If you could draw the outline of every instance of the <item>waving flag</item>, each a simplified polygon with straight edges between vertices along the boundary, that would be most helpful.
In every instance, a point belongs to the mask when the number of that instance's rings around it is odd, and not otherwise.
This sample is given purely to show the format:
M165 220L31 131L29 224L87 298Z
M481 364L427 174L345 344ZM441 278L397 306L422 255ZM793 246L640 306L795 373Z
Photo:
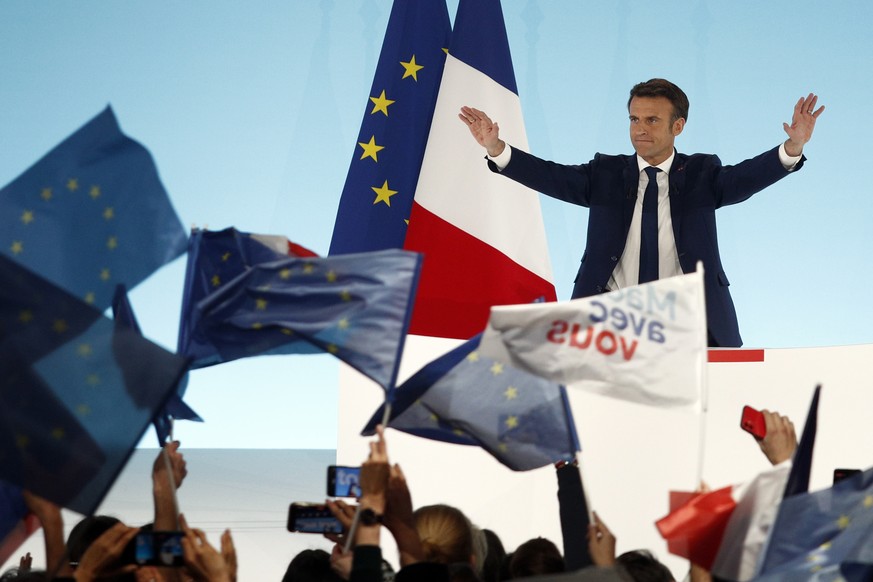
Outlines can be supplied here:
M500 123L501 136L514 146L527 150L527 142L500 0L460 0L449 51L419 179L405 247L423 253L426 260L410 333L466 339L483 330L491 305L522 304L541 298L556 299L538 194L490 172L484 160L484 152L457 117L460 107L468 104L485 110Z
M790 463L786 462L761 473L752 481L743 485L725 487L711 492L699 493L671 492L671 513L655 523L659 531L667 542L670 553L683 557L730 580L745 581L751 579L756 571L759 556L768 534L790 472Z
M319 258L288 258L254 265L195 304L188 304L182 320L188 322L184 354L193 358L195 368L262 354L330 353L367 375L387 390L393 390L421 264L421 255L397 249Z
M125 325L116 325L94 308L5 257L0 257L0 458L0 478L60 505L87 515L96 509L154 416L173 391L186 367L186 361L152 344Z
M702 270L594 297L575 299L568 302L494 307L481 346L482 354L567 386L639 403L658 406L681 406L697 403L706 356L706 327Z
M182 254L186 247L186 234L161 182L154 162L148 150L122 133L111 108L107 108L66 139L0 191L0 252L101 310L109 307L117 282L132 288L161 266Z
M867 582L873 575L873 468L839 482L829 489L812 493L800 493L785 499L780 505L778 518L769 541L760 576L754 580L767 581L791 581L844 580L848 582Z
M423 368L396 390L388 426L421 437L453 443L480 446L512 470L523 471L540 467L562 460L572 460L579 449L574 423L563 386L549 382L482 356L476 351L480 337L476 336ZM374 415L364 430L364 434L372 434L384 414L384 404Z
M191 327L196 305L206 297L222 288L229 282L248 271L258 264L271 262L290 257L317 257L316 253L281 236L246 233L232 227L219 231L194 229L190 236L177 349L177 353L188 354L191 347ZM199 360L192 364L194 368L218 362Z
M202 422L202 418L181 399L181 389L187 386L187 374L180 382L180 386L171 394L164 408L155 415L153 422L157 435L159 446L163 446L170 436L172 419L189 420ZM116 289L112 304L113 317L116 321L126 325L138 334L142 334L129 300L125 286L120 284Z
M381 52L354 153L341 197L329 253L333 255L403 247L407 226L446 55L450 33L450 23L445 0L394 0Z

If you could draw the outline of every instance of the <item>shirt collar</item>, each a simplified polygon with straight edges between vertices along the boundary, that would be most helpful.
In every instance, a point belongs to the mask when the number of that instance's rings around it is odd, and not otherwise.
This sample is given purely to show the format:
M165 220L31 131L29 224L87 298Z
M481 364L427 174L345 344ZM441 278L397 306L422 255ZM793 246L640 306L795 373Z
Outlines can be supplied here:
M674 159L676 152L675 147L670 156L660 164L657 167L667 175L668 175ZM638 167L640 168L640 172L642 172L651 165L638 155L637 154Z

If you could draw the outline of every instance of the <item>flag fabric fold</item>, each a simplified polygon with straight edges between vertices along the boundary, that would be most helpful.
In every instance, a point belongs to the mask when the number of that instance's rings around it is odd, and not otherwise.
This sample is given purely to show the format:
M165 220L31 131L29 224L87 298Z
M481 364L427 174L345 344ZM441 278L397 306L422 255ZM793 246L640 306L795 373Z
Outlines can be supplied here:
M177 348L177 353L188 353L191 342L191 320L196 304L257 264L270 262L289 257L318 257L316 253L281 236L246 233L230 227L219 231L193 229L189 241L187 262ZM193 367L201 367L209 363L195 362Z
M420 437L452 443L479 446L512 470L523 471L574 458L579 447L573 419L564 387L507 366L483 356L477 351L480 336L472 339L430 363L396 389L388 426ZM363 431L371 435L384 416L384 405L377 410Z
M487 110L500 124L501 136L514 146L527 150L527 142L500 0L460 0L422 164L404 248L425 254L426 260L410 333L464 339L482 331L492 305L526 304L538 298L556 299L538 194L490 171L483 159L484 152L457 117L460 108L468 104Z
M769 540L760 576L754 580L767 581L800 581L843 580L847 582L865 582L873 578L873 468L841 481L830 488L812 493L801 493L788 497L780 504L778 517Z
M702 376L706 360L706 327L702 271L670 278L593 297L577 299L565 302L493 307L480 349L484 355L575 389L580 389L642 404L657 406L683 406L697 403L700 398Z
M103 316L101 312L7 258L0 256L0 445L0 478L58 504L87 515L94 511L114 481L157 410L163 406L187 367L185 360L149 342L126 325L118 325Z
M182 319L188 325L181 352L193 358L193 369L257 355L272 354L330 353L368 376L389 392L393 389L408 324L421 264L421 255L397 249L317 258L287 258L252 265L195 304L187 300Z
M445 0L394 0L372 85L338 209L329 254L334 255L403 247L407 226L446 55L451 29Z
M750 482L742 485L730 486L706 493L670 492L670 513L655 523L660 534L666 540L670 553L685 558L727 580L748 581L754 576L759 557L773 521L791 466L790 462L785 462L763 472Z
M818 409L821 390L821 385L817 385L815 389L801 437L794 455L791 473L788 478L784 493L785 498L801 493L808 492L817 427Z
M182 254L186 247L186 234L161 182L152 156L146 148L122 133L112 109L108 107L62 142L0 191L0 252L101 310L110 306L116 282L132 288L161 266Z
M189 420L203 422L202 418L182 400L182 390L187 384L187 374L181 380L176 390L170 395L166 404L155 416L152 423L156 432L159 446L163 446L171 435L172 419ZM119 284L116 288L112 304L113 317L118 322L127 326L141 336L142 333L129 300L124 284Z

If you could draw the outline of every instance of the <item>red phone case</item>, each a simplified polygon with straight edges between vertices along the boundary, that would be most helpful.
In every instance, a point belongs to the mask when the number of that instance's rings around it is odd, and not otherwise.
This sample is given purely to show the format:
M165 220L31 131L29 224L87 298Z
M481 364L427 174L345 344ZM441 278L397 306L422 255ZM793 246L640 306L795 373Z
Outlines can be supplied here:
M762 439L766 436L766 426L763 414L759 411L747 405L743 409L740 425L742 429L752 434L755 438Z

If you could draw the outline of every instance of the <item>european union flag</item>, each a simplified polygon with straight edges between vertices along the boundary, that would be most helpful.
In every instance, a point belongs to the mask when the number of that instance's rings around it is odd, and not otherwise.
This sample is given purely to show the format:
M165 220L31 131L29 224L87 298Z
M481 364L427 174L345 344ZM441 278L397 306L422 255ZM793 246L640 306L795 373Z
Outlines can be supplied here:
M562 460L572 460L580 449L573 419L564 387L481 355L477 350L481 334L430 363L395 390L388 426L424 438L459 444L480 446L509 468L518 471L530 470ZM365 435L372 434L384 416L384 404L374 415L363 431Z
M421 262L420 254L393 249L384 251L319 258L287 258L252 266L197 303L186 302L188 311L181 316L188 326L183 353L195 359L192 367L197 368L255 355L327 352L346 362L390 391L393 387L412 308Z
M403 247L407 226L433 115L451 33L451 26L445 0L395 0L392 9L364 116L338 209L329 254L334 255Z
M182 254L186 248L186 234L159 179L157 169L148 150L122 133L111 108L107 108L66 139L0 191L0 252L101 310L110 305L116 283L121 282L132 288L161 266Z
M185 360L152 344L125 325L116 325L94 308L7 258L0 255L0 479L29 490L57 504L85 514L93 512L110 487L157 410L161 408L187 366Z
M198 303L256 265L284 259L290 256L299 257L318 257L315 253L280 236L245 233L232 227L219 231L194 229L190 235L177 352L190 353L192 318ZM220 362L216 359L208 361L198 361L193 364L195 368Z
M156 414L153 420L159 446L161 447L169 440L172 430L172 420L175 419L202 422L202 418L181 399L187 384L187 373L181 380L177 389L173 391L163 409ZM116 289L112 304L113 316L117 322L126 325L138 334L142 334L131 305L124 285L120 284Z
M865 582L873 579L873 468L839 482L830 488L819 492L798 494L784 500L780 505L778 517L772 531L758 580L799 581L843 580L847 582Z

